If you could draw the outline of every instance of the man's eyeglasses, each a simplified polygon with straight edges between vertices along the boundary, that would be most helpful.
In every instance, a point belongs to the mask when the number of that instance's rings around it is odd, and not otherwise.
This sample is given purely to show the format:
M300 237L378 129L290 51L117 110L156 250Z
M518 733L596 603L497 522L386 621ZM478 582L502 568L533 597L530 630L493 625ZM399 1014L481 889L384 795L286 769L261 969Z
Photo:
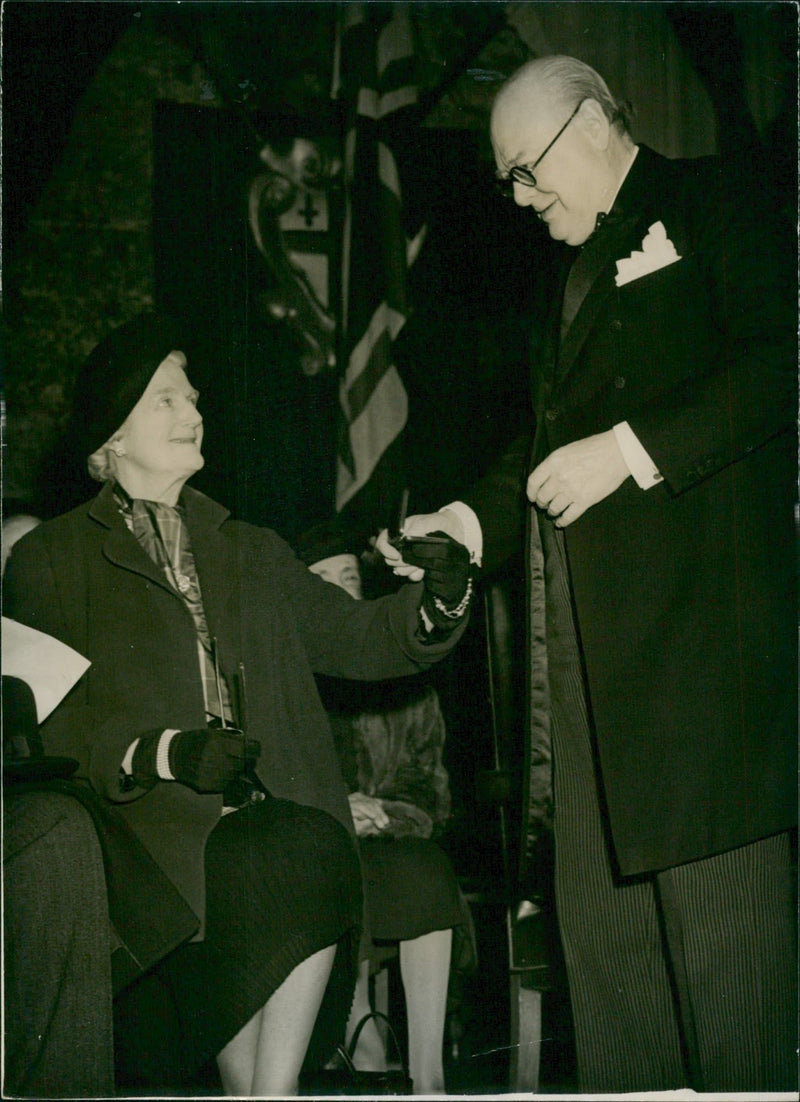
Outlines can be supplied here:
M534 163L529 166L517 165L512 166L506 176L497 175L496 180L497 187L505 197L513 198L513 186L515 182L527 187L534 188L538 186L534 171L565 131L569 125L577 115L585 99L580 101L564 124Z

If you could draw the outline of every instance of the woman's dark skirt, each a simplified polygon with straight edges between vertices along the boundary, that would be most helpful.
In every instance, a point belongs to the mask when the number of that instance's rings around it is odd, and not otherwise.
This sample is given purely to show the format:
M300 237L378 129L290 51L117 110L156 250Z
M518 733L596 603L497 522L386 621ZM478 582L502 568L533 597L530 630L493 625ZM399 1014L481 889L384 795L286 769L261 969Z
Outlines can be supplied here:
M433 931L457 926L464 920L457 880L449 858L436 843L428 839L412 837L393 838L367 837L359 840L366 910L372 938L378 940L411 940Z
M355 844L342 825L322 811L271 797L223 817L209 836L206 847L206 940L179 948L119 1000L117 1016L125 1063L136 1079L142 1078L141 1045L146 1044L146 1063L150 1063L151 1053L180 1042L182 1067L172 1075L190 1074L217 1054L258 1011L298 964L324 947L337 943L336 959L306 1063L321 1063L343 1036L352 998L361 910L360 872ZM172 1003L156 1014L145 1009L156 987L160 990L159 1004Z

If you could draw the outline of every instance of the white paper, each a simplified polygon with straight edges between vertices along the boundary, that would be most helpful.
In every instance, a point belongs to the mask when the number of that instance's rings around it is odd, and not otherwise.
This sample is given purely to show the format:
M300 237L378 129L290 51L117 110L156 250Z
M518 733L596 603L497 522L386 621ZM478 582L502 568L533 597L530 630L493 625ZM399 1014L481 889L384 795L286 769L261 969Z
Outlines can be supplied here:
M30 685L35 698L38 723L42 723L91 665L90 661L70 647L51 636L2 616L2 675L18 677Z

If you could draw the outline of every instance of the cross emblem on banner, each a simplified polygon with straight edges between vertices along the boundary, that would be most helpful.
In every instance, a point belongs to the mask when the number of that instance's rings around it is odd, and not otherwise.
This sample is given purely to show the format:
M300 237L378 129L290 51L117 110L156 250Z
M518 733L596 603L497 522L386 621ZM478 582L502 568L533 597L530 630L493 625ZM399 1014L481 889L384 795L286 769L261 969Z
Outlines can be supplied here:
M306 227L311 227L320 211L314 207L311 192L307 191L305 194L305 203L300 212L303 216Z

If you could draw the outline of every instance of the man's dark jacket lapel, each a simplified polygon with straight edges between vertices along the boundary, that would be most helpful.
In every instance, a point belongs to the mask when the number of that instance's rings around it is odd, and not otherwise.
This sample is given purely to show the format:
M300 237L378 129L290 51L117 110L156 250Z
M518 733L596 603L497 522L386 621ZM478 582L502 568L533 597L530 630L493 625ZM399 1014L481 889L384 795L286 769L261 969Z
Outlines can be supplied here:
M622 186L611 211L595 237L589 240L574 261L572 278L568 278L564 297L574 293L579 301L572 303L573 319L566 332L562 333L557 363L555 382L556 392L569 373L615 286L616 261L631 254L633 250L640 247L648 228L647 206L656 185L655 155L645 147L641 148Z

